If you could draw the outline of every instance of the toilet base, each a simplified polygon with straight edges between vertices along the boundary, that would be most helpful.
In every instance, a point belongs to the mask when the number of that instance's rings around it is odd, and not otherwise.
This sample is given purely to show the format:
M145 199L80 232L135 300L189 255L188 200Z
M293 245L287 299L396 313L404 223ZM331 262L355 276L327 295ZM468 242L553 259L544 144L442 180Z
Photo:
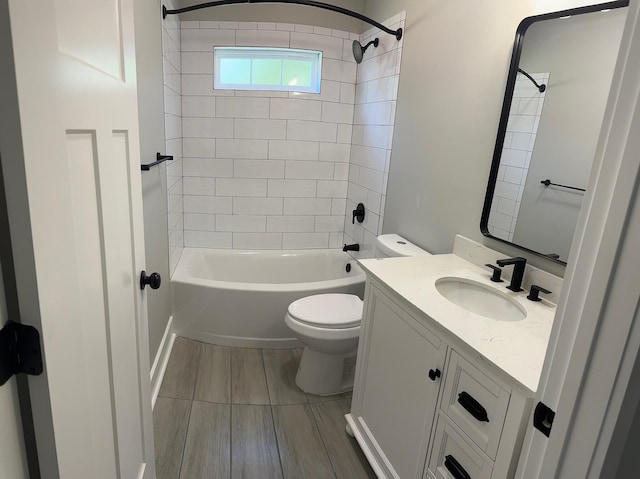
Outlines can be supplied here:
M325 396L342 393L352 389L354 380L356 351L344 355L324 354L305 347L303 351L302 356L295 380L297 386L306 393Z

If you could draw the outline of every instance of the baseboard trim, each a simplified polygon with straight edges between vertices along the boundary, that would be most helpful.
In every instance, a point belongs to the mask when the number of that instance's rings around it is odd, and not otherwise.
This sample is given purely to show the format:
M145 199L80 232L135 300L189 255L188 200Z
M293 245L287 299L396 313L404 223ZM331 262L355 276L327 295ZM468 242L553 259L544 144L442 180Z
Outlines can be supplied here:
M378 462L377 454L374 453L358 424L350 412L344 416L350 429L369 463L378 478L387 479L388 477L386 473Z
M152 409L154 408L171 353L175 341L176 335L174 331L173 320L173 316L171 316L168 322L161 342L157 352L150 372L152 399Z
M244 348L279 349L291 349L303 347L303 344L296 338L260 338L242 337L219 335L204 331L196 331L184 329L178 327L176 333L181 337L220 346Z

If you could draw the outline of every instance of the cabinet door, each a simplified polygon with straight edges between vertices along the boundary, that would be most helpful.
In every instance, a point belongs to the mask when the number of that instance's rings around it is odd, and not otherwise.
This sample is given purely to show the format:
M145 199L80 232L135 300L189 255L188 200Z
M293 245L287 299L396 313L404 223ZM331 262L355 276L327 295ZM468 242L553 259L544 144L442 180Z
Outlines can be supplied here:
M417 478L422 476L442 376L430 380L429 373L430 369L443 373L446 349L445 344L422 324L413 318L377 289L372 288L368 310L368 351L366 358L360 419L366 426L376 448L393 475L402 479Z

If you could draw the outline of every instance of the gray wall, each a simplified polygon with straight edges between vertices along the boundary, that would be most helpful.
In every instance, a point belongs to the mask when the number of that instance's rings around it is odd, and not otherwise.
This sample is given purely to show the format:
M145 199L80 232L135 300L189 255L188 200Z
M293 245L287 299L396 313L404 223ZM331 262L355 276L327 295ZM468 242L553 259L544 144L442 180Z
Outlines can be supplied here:
M553 182L586 189L598 139L626 16L627 9L617 9L606 13L599 12L536 23L527 30L520 65L527 72L550 72L550 78L530 167L515 230L514 242L542 252L559 254L561 259L566 261L584 194L570 190L543 187L539 181L550 177Z
M139 116L141 155L141 162L148 163L155 161L157 151L164 154L165 147L164 128L164 95L162 61L162 49L160 0L139 0L134 3ZM150 170L142 173L143 207L144 214L146 267L148 272L158 272L162 279L161 287L157 290L147 289L150 363L153 363L170 316L170 286L168 233L166 171L166 167L155 167Z
M573 1L531 1L507 2L496 0L438 2L431 0L367 0L365 14L374 18L386 18L404 9L407 13L406 26L385 216L384 232L396 232L434 253L451 253L455 234L462 234L507 254L522 254L518 250L481 236L479 226L515 31L523 17L588 3ZM561 275L563 268L543 263L545 268Z
M265 5L255 4L253 5L231 5L205 9L180 15L180 20L210 20L256 22L273 22L311 25L353 32L362 32L362 26L359 20L333 12L313 7L296 5ZM363 13L364 0L325 0L321 3L327 3L351 10L359 13ZM175 2L176 9L195 4L203 3L203 0L177 0Z

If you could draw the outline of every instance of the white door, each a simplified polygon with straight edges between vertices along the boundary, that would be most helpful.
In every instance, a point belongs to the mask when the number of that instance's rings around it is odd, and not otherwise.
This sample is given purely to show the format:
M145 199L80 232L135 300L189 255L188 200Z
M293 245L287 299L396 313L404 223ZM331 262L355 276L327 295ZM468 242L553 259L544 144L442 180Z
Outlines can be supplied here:
M144 259L133 20L133 0L0 0L2 59L3 68L2 117L3 132L0 141L21 320L40 330L45 362L45 374L29 378L30 391L41 472L44 478L82 479L155 478L150 400L148 343L144 292L137 286Z

